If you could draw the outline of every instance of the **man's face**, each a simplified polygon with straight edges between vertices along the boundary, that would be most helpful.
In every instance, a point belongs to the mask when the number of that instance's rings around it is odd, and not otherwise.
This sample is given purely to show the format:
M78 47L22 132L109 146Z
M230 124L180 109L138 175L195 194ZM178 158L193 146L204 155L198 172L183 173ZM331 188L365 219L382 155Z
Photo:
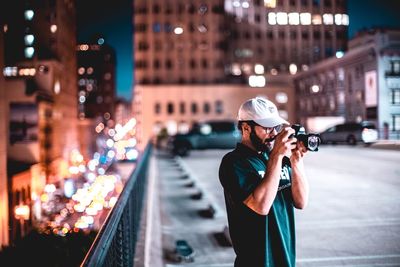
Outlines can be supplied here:
M274 127L269 128L258 125L254 125L251 127L250 138L251 142L255 149L258 151L264 152L272 150L274 142L274 140L276 136L281 129L281 125Z

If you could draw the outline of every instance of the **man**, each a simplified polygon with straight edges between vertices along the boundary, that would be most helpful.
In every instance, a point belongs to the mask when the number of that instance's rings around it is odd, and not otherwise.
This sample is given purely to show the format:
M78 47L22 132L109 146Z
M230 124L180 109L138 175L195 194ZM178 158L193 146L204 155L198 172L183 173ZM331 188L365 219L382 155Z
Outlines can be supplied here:
M257 97L244 102L241 106L238 113L238 126L242 133L242 139L235 149L224 156L221 162L219 172L219 178L224 190L230 235L236 255L235 267L262 267L271 266L278 267L295 266L295 237L294 208L302 209L306 206L308 199L308 184L305 174L303 162L303 157L307 149L291 135L295 133L287 121L280 117L276 106L270 101L261 97Z

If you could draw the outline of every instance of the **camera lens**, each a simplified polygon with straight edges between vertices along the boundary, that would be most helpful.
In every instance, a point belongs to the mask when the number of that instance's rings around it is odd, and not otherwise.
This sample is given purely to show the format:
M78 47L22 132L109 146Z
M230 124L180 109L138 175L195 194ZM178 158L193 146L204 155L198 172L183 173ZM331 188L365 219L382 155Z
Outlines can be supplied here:
M320 143L320 138L318 136L314 135L310 135L308 138L308 149L311 151L317 151L318 149L318 147Z

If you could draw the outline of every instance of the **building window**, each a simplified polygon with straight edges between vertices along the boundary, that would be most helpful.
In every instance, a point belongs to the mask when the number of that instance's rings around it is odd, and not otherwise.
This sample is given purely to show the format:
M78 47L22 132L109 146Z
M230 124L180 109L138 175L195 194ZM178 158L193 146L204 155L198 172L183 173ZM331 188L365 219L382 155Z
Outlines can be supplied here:
M205 114L209 114L210 112L210 104L207 102L205 102L203 107L203 111Z
M166 64L166 68L169 69L171 69L173 66L172 61L169 59L167 59L165 63Z
M160 61L157 59L155 59L153 63L153 65L155 69L159 69L161 66Z
M190 62L190 67L191 69L195 69L196 67L196 61L193 59L191 59Z
M160 103L156 103L154 108L155 114L160 114L161 112L161 104Z
M165 32L169 33L173 31L173 29L172 25L168 22L164 24L164 28Z
M215 102L215 110L217 114L222 114L223 112L223 105L222 101L218 100Z
M161 27L160 23L154 23L153 26L153 32L155 33L159 33L161 31Z
M153 7L153 12L154 14L158 14L160 12L160 8L156 3Z
M198 109L197 104L198 103L193 102L191 105L191 110L192 114L197 114Z
M204 69L208 68L208 63L206 59L202 59L202 66Z
M392 89L391 92L391 104L398 105L400 104L400 89Z
M186 110L185 107L185 103L184 102L180 102L179 108L180 110L180 114L185 114Z
M392 124L393 128L392 128L393 130L394 131L400 131L400 114L394 114L396 115L392 115L392 120L393 126Z
M400 74L400 61L392 61L391 64L392 73L395 74Z
M167 105L167 113L170 115L174 113L174 107L173 103L169 102Z
M206 14L206 13L208 9L207 5L203 3L201 3L199 8L198 11L199 14L202 15Z
M147 24L141 23L139 23L134 26L134 31L137 32L146 32L147 30Z
M139 52L140 51L145 51L149 49L149 44L145 41L140 41L138 45Z

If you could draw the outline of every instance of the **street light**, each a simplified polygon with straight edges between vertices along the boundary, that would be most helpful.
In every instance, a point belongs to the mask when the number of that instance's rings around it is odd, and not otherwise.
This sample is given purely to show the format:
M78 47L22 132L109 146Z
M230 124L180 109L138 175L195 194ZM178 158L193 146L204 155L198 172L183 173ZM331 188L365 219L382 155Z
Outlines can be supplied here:
M21 227L21 237L23 237L25 233L24 232L25 225L25 221L29 219L30 217L30 209L28 205L26 205L20 204L14 208L14 214L16 219L20 221Z

